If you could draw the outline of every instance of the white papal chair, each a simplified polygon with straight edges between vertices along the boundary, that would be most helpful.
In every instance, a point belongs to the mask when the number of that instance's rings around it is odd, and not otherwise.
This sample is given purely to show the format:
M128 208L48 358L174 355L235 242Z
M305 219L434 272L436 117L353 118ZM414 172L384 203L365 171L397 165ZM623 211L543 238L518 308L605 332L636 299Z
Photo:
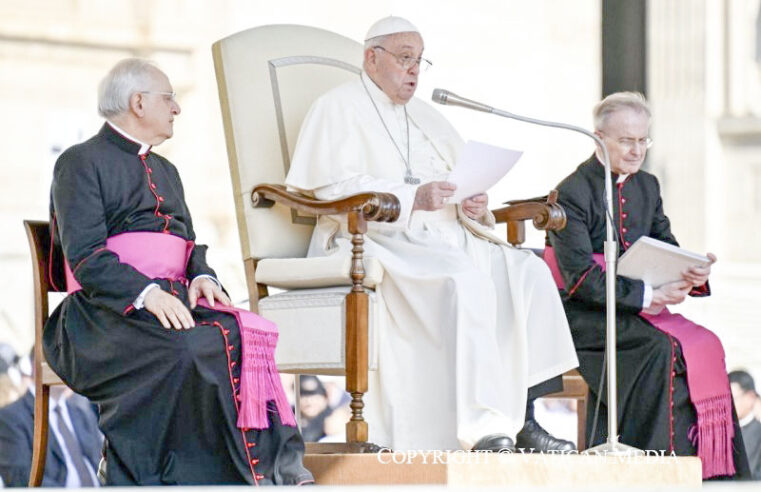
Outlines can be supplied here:
M346 375L346 391L351 394L352 417L347 424L347 442L340 451L368 451L368 425L363 416L363 396L367 389L367 371L377 369L377 334L383 330L383 299L377 287L383 280L383 268L376 259L363 256L362 244L368 221L395 221L399 214L399 202L395 196L383 193L365 193L326 203L286 191L283 185L302 121L314 99L332 88L358 76L363 56L362 44L331 32L306 26L274 25L254 28L227 37L212 45L242 251L252 310L277 323L281 335L275 356L279 371L298 374ZM346 214L353 245L353 257L305 258L317 214ZM518 231L523 219L532 218L537 226L557 226L562 210L556 206L533 202L514 205L494 212L498 219L509 223L509 230ZM268 287L286 290L269 296Z

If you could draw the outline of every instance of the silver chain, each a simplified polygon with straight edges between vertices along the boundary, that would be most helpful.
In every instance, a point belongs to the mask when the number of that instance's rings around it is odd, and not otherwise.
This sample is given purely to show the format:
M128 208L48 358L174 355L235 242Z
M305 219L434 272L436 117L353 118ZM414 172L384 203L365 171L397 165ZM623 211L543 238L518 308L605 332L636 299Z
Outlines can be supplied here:
M399 146L393 137L380 112L362 76L360 74L360 79L365 90L383 126L405 165L406 169L404 180L405 183L410 184L420 184L421 180L413 176L412 173L410 163L410 148L409 125L409 121L407 113L406 106L404 106L404 110L406 126L407 148L407 155L406 160Z

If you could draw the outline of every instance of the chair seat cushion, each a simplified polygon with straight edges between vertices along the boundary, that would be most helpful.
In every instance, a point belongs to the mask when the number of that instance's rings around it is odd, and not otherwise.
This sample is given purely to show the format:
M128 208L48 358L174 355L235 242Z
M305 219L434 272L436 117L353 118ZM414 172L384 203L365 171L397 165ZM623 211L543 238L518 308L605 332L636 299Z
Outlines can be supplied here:
M259 314L277 324L279 336L275 356L279 372L306 374L344 375L345 371L345 343L346 331L345 298L351 287L335 287L320 289L303 289L284 292L265 297L259 301ZM368 313L368 364L370 370L377 370L377 334L380 328L383 310L380 292L366 290L369 298Z
M301 289L352 285L350 274L351 264L351 257L344 255L335 254L331 256L303 258L269 258L260 260L257 264L256 271L256 279L257 283L283 289ZM372 289L382 280L384 271L379 261L373 257L364 257L365 278L362 286Z

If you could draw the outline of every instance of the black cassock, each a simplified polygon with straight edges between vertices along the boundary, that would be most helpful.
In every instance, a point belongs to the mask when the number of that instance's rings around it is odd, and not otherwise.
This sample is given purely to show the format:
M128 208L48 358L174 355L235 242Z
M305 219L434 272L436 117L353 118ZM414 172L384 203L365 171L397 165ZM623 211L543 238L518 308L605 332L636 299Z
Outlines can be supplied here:
M155 281L165 292L172 292L188 306L187 289L181 282L148 278L104 248L107 237L126 232L145 231L171 234L187 240L196 240L178 172L169 161L151 152L143 160L138 154L141 145L122 137L107 123L96 136L65 151L56 163L51 191L51 217L66 258L83 290L68 295L51 316L44 330L44 351L51 366L71 388L100 406L100 427L107 440L107 482L112 485L193 484L299 484L313 479L302 463L304 444L296 428L283 425L271 401L269 406L270 426L263 430L238 430L235 397L239 386L241 345L239 328L233 316L199 307L192 311L197 326L188 330L165 329L146 309L135 309L132 304L147 285ZM197 245L189 258L185 277L191 279L203 274L215 276L205 260L206 247Z
M697 450L688 435L697 418L687 387L685 362L678 341L655 327L638 315L643 306L644 282L616 276L618 428L621 442L645 450L661 450L679 455L697 455ZM559 201L567 213L567 226L561 231L548 233L548 243L552 246L565 284L561 294L580 363L579 370L589 385L592 399L588 415L587 440L592 446L607 440L607 385L603 385L602 398L594 436L590 436L601 376L606 334L605 295L605 273L592 259L592 253L602 254L605 236L604 166L593 156L558 185ZM659 184L654 175L641 171L616 184L618 176L613 174L613 216L620 255L642 235L678 245L670 229L670 223L663 210ZM735 414L734 459L738 477L750 477L737 418ZM693 290L690 295L710 295L707 285Z

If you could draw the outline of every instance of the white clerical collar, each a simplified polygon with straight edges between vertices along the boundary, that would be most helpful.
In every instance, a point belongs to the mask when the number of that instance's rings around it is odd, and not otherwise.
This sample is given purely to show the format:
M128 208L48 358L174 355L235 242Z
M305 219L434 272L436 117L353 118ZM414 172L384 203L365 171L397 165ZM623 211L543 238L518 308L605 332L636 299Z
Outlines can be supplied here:
M753 421L755 417L753 413L751 411L747 416L741 419L739 419L739 423L741 427L745 427Z
M117 132L126 138L137 143L141 145L137 155L141 155L147 153L150 149L150 145L145 143L134 137L129 134L114 123L108 120L107 119L107 123Z
M616 183L619 184L623 183L629 176L629 174L623 174L619 175L617 180Z
M377 102L381 102L385 104L391 105L392 107L401 106L403 105L396 105L390 98L363 70L361 73L362 80L370 93L372 98Z

